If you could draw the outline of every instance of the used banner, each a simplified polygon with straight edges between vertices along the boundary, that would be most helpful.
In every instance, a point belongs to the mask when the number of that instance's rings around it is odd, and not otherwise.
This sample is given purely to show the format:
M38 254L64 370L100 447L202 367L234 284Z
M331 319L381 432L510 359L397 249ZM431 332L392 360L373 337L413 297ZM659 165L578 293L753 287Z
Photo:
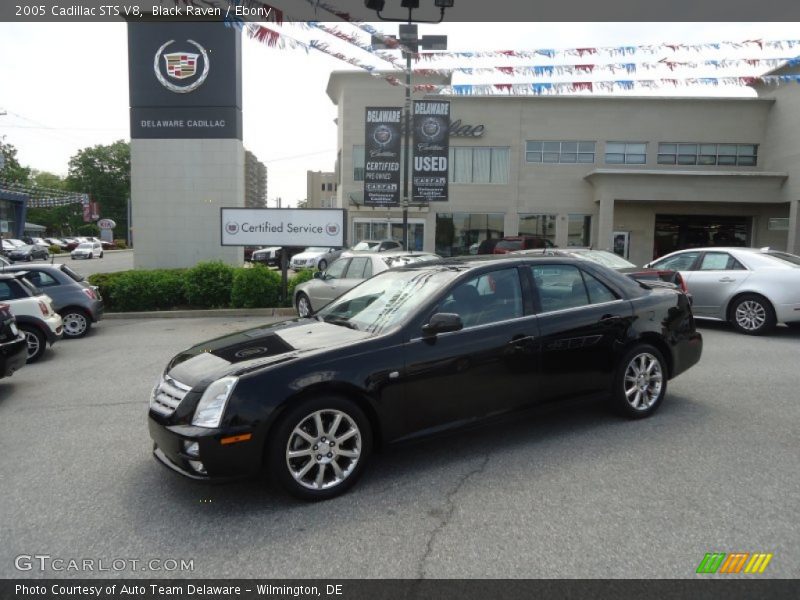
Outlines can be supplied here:
M401 142L400 130L402 109L398 107L366 107L366 123L364 185L364 205L369 206L399 206L400 202Z
M448 201L448 174L450 111L450 103L446 101L425 101L414 101L413 134L413 159L412 194L414 202Z

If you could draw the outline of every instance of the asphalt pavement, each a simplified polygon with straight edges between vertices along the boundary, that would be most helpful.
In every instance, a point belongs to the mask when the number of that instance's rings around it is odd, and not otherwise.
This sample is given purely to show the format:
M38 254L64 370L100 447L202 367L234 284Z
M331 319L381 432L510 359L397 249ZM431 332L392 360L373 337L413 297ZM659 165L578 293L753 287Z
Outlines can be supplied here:
M124 250L122 251L105 251L103 258L83 259L71 259L69 254L57 255L53 257L53 262L65 264L75 271L85 276L97 273L106 273L122 271L133 269L133 250Z
M800 331L781 328L769 337L746 337L718 324L701 326L706 345L701 363L670 383L667 399L654 417L633 423L611 415L599 404L570 407L404 447L375 456L360 483L347 495L319 504L300 503L260 480L209 486L178 477L152 460L146 421L148 394L170 355L196 342L265 321L251 318L227 319L105 320L85 339L59 342L41 361L0 382L0 577L158 577L477 578L692 578L706 552L769 552L775 555L762 577L796 577L800 560L800 448L796 429L800 418ZM193 560L191 572L129 571L115 572L17 571L14 558L35 553L63 559Z

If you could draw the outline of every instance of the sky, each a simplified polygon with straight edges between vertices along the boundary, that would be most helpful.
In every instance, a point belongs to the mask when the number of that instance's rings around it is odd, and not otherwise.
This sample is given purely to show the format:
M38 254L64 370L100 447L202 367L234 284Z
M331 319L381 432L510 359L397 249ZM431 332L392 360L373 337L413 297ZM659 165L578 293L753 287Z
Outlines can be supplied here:
M129 138L126 25L117 23L0 23L0 138L18 148L18 159L26 166L63 175L67 174L69 158L82 148ZM275 206L275 198L282 198L284 207L306 197L306 170L333 171L336 151L336 108L324 92L331 71L355 68L314 50L270 48L244 36L243 45L243 97L244 145L268 166L268 206ZM434 26L420 26L420 34L447 34L449 50L464 51L554 49L673 43L694 44L757 39L770 40L795 40L800 38L799 23L446 23ZM697 90L681 87L658 89L658 95L754 95L749 88L704 88ZM739 50L728 48L706 56L695 52L682 57L689 60L760 57L780 57L787 52L758 53L749 48ZM280 32L301 41L330 38L324 33L287 24ZM333 41L332 47L377 67L381 62L359 49ZM439 63L443 66L481 66L508 64L508 60L478 60L456 59ZM387 34L396 32L395 24L373 24ZM721 76L725 73L699 72L685 76ZM339 23L340 30L358 33L350 24ZM637 60L656 61L667 56L659 54ZM526 82L525 78L505 79L501 82ZM461 77L461 83L482 81Z

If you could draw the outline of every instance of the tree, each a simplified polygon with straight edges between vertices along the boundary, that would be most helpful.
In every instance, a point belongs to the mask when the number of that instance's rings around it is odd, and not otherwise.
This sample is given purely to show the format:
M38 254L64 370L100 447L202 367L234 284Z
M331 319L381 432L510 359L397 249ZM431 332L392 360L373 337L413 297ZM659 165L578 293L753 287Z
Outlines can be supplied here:
M119 140L110 145L99 145L83 149L70 159L67 186L72 191L88 193L93 201L99 204L101 217L113 219L117 223L118 231L123 231L122 238L128 227L127 204L130 193L130 147L128 142Z
M24 184L28 183L30 175L30 169L26 167L22 167L16 158L17 152L15 147L0 140L0 151L4 158L4 165L0 172L0 179L10 183L19 183Z

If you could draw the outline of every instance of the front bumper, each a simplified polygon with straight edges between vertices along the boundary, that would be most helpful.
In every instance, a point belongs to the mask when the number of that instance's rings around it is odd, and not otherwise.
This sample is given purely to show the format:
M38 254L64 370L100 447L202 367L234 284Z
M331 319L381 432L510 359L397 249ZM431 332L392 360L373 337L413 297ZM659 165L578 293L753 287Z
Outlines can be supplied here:
M25 335L21 332L16 339L0 344L0 377L6 377L11 375L26 364L27 358L27 345Z
M210 429L188 425L163 425L150 414L148 418L149 433L154 443L153 452L155 458L171 470L188 478L205 481L223 481L243 478L259 473L262 466L263 445L254 434L248 441L224 444L220 441L224 438L249 433L241 430L232 431L217 429ZM197 442L199 450L197 457L188 455L185 450L185 442ZM189 460L202 462L206 472L200 473L190 464Z

